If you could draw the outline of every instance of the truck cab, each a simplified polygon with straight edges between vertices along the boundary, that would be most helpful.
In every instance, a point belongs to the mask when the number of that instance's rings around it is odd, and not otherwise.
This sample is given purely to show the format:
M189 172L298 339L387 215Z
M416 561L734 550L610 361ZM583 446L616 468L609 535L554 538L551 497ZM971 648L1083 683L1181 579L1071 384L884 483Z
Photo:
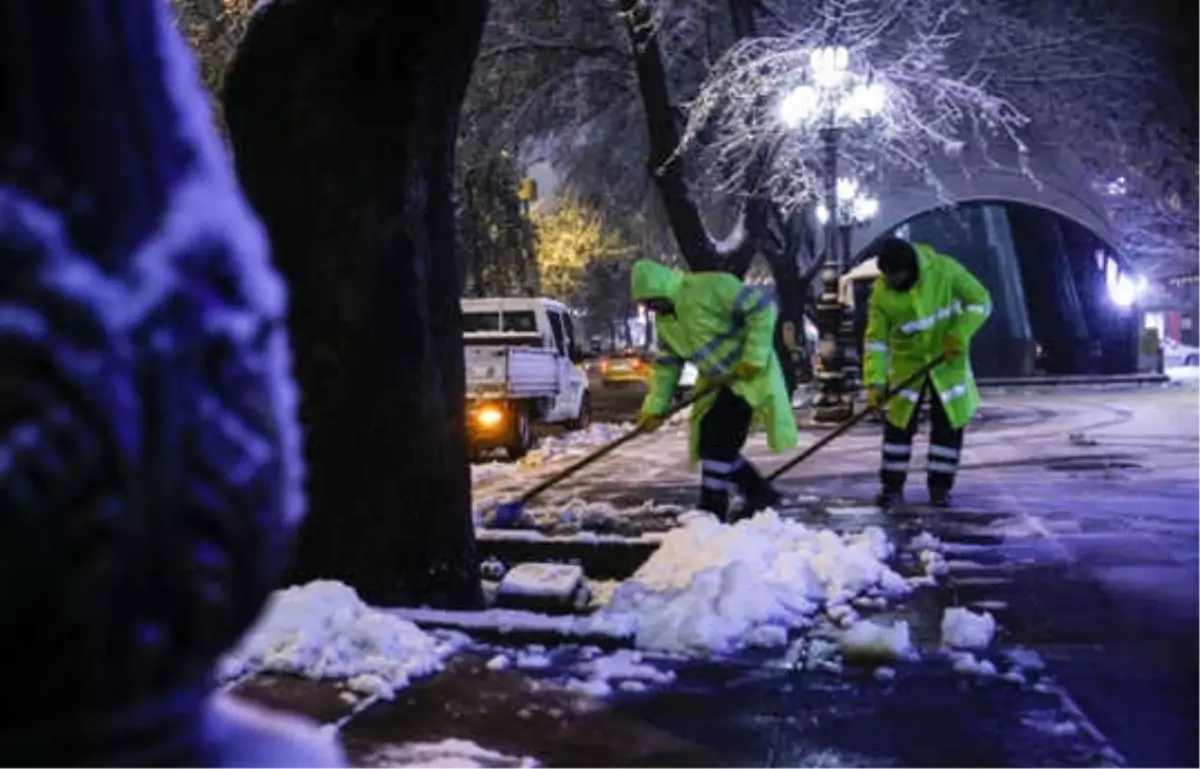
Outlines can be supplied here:
M537 424L559 424L579 430L591 422L587 375L579 365L584 358L570 309L551 298L527 297L462 299L464 356L467 390L468 435L474 455L490 449L504 448L511 458L522 456L532 445L532 427Z

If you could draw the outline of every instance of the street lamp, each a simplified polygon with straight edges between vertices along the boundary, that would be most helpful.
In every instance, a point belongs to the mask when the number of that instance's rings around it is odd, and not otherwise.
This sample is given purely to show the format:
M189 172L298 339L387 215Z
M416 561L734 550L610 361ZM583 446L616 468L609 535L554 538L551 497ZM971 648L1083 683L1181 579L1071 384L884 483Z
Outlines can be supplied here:
M840 236L839 271L843 273L851 268L851 231L866 224L878 213L879 201L861 188L856 180L844 177L837 180L837 224ZM817 221L820 225L827 226L829 222L829 212L824 204L818 204L815 211Z
M813 418L819 422L840 422L849 416L851 409L850 395L843 372L844 346L839 339L843 314L838 294L839 278L848 258L838 252L838 237L844 215L839 211L839 197L847 198L846 211L853 214L856 185L849 195L839 195L838 152L842 129L880 114L886 106L887 94L884 87L852 68L850 52L843 46L827 44L810 52L807 82L799 84L784 96L779 105L780 120L790 128L808 127L818 129L823 147L823 191L821 207L824 211L824 267L821 274L822 292L818 305L821 369L819 376L820 390L814 403ZM872 215L879 205L871 199L858 203L860 213L869 210Z
M855 179L840 178L837 183L838 213L838 227L840 238L839 273L844 274L852 268L852 231L868 223L878 213L879 201L862 189ZM842 304L839 279L839 303L841 307L838 342L842 353L839 368L846 393L858 387L861 377L861 368L855 336L854 316L846 305ZM820 224L825 225L829 222L828 210L821 204L816 209L816 218Z

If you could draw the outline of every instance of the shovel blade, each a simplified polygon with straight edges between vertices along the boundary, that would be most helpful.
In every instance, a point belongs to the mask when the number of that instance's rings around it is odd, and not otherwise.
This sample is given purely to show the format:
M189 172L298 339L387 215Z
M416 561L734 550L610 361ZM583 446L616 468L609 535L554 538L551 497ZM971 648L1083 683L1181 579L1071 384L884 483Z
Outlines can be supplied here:
M506 528L511 526L519 520L524 512L524 506L518 502L509 502L502 504L496 508L495 512L491 517L488 528Z

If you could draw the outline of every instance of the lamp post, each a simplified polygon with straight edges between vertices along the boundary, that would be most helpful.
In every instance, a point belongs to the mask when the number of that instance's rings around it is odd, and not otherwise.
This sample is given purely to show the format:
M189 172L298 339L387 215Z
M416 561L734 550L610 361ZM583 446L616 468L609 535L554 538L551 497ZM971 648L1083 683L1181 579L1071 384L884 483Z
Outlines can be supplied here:
M838 218L837 225L840 237L841 250L839 256L838 271L843 275L852 269L852 233L854 229L865 225L877 214L879 205L878 200L864 191L855 179L841 178L837 180ZM846 305L841 302L840 279L839 282L838 299L840 316L838 342L841 351L840 368L845 394L851 394L859 387L861 368L855 337L854 316ZM816 208L817 221L824 226L829 224L829 212L822 204Z
M816 48L810 53L807 81L793 88L780 103L780 117L789 128L797 129L802 127L818 130L822 148L822 205L826 213L824 232L824 266L821 273L822 290L817 309L820 338L820 355L819 392L814 402L813 417L816 422L839 422L850 416L852 404L843 371L844 349L840 335L843 314L838 294L838 285L844 256L838 250L839 223L838 166L839 143L846 128L880 114L886 103L886 93L883 86L851 68L850 52L844 46L829 45Z

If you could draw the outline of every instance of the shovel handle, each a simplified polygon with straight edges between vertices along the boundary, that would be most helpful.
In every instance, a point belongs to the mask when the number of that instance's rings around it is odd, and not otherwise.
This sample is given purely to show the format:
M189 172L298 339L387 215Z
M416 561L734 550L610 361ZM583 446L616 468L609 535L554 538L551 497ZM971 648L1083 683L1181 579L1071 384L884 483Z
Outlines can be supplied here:
M600 459L634 439L647 432L647 428L638 426L613 440L542 481L522 494L515 502L523 506L532 499L563 480ZM667 419L693 404L702 398L720 389L726 382L720 382L690 395L670 408L662 415L662 419Z
M810 457L826 445L836 439L863 420L868 415L879 410L877 407L869 407L853 415L835 429L825 435L798 455L769 474L766 478L767 482L772 482L782 475ZM935 368L943 362L943 358L939 357L925 365L893 387L886 391L883 400L884 405L900 392L928 374Z

